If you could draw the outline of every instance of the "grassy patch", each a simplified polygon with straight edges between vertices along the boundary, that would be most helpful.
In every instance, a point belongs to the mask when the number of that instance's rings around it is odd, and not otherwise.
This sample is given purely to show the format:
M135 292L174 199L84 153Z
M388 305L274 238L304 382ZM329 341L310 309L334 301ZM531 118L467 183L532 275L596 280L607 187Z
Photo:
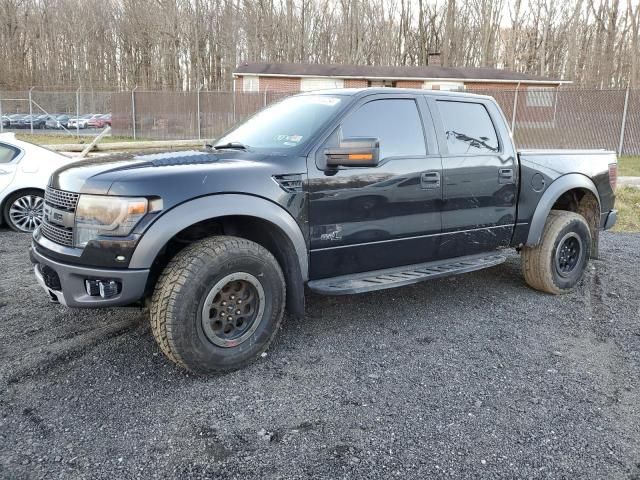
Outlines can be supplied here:
M49 135L43 134L16 134L16 138L23 141L39 145L70 144L88 144L92 142L95 137L90 135L78 137L74 135L56 134ZM128 137L106 136L99 142L102 143L127 142L134 141L132 138Z
M624 232L640 232L640 188L626 186L622 186L616 189L616 201L615 206L618 210L618 217L617 222L613 230Z
M618 176L640 176L640 157L636 156L624 156L619 158L618 163Z

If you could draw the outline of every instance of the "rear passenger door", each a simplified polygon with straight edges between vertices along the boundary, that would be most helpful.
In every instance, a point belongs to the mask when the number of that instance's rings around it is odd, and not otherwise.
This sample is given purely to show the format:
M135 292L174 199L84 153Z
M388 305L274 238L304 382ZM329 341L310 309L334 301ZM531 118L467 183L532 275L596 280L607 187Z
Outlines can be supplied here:
M1 192L10 185L14 178L17 170L17 159L20 155L21 151L15 147L6 144L0 143L0 192Z
M435 117L435 123L438 140L442 154L443 174L442 241L439 254L441 259L493 250L510 244L516 217L516 209L518 176L516 155L502 114L494 103L480 98L443 96L429 99Z

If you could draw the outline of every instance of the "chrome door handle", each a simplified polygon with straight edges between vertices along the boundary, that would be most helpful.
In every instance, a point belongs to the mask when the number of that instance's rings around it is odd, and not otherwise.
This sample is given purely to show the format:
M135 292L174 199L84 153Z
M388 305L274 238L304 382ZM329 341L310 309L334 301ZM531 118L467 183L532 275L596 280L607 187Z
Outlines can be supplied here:
M421 175L421 187L424 189L432 189L440 187L440 172L423 172Z
M513 169L509 168L501 168L499 171L499 183L504 184L509 184L514 182L514 173Z

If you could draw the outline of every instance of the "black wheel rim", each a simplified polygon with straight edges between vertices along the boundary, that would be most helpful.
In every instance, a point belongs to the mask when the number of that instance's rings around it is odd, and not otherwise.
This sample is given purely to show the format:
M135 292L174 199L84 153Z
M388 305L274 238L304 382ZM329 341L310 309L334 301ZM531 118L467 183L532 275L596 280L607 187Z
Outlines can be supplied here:
M577 268L581 261L583 247L581 238L574 232L569 232L561 239L557 246L555 256L555 267L558 274L563 277L571 275Z
M227 348L236 346L247 340L255 331L263 319L265 294L262 286L256 277L248 273L238 272L224 277L211 288L204 302L201 314L202 328L207 339L216 345Z

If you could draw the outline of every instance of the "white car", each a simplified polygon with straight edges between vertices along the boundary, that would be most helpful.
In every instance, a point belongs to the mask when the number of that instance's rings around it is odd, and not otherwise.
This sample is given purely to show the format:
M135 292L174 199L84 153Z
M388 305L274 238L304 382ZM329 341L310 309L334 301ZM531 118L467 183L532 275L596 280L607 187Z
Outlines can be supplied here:
M44 200L44 190L50 176L57 169L73 161L73 159L39 146L18 140L13 133L2 133L0 139L0 223L4 222L13 230L21 232L31 232L41 223Z
M67 124L67 128L71 129L74 128L86 129L89 125L88 124L89 120L100 116L102 114L87 114L82 116L69 118Z

